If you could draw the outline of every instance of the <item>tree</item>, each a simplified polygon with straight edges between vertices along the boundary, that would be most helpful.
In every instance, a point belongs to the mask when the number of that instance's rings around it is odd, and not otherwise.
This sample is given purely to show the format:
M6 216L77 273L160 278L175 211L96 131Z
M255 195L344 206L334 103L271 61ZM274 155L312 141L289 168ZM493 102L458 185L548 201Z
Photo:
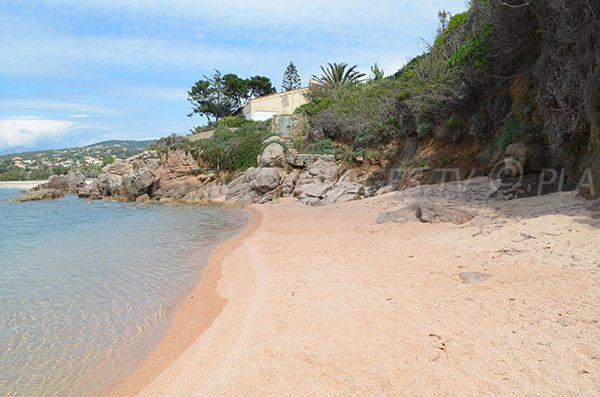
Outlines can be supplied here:
M241 78L235 74L227 74L223 76L224 90L225 95L233 100L237 108L244 106L248 99L249 88L248 84L248 80Z
M248 79L243 79L234 74L221 75L219 71L215 69L215 73L210 77L204 76L204 79L197 81L188 93L188 100L192 105L192 111L188 114L189 118L195 114L206 116L209 124L213 121L217 121L230 114L238 108L243 106L252 98L267 95L276 92L269 78L262 76L254 76Z
M301 80L297 70L293 62L290 62L284 73L283 78L282 87L283 91L290 91L301 87Z
M437 37L441 36L447 28L450 17L452 16L451 13L443 9L438 11L439 27L438 25L437 32Z
M215 69L215 73L210 77L204 76L204 79L197 81L188 93L188 100L192 105L192 112L187 115L191 117L195 114L206 116L209 123L211 123L211 117L217 121L221 118L227 116L233 109L235 100L226 95L225 83L223 77L219 71Z
M370 69L371 71L371 79L376 81L381 80L382 80L385 74L383 69L380 68L376 62Z
M248 99L267 95L271 94L276 93L276 89L272 84L270 79L266 77L262 76L254 76L248 79L247 78L248 94Z
M321 77L313 76L319 86L325 89L332 90L336 90L341 86L360 83L365 75L366 74L356 71L357 65L348 68L348 63L328 63L328 68L320 67L323 73Z

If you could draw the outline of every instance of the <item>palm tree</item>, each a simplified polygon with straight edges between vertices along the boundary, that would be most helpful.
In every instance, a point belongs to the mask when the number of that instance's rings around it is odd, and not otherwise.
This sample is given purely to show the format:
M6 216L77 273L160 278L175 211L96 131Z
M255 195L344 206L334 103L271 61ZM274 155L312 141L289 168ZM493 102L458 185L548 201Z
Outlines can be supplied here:
M357 65L348 68L348 63L328 63L328 68L321 67L323 74L320 78L314 75L312 76L316 81L317 84L323 88L328 89L335 90L341 86L351 84L355 84L360 83L365 74L356 71Z

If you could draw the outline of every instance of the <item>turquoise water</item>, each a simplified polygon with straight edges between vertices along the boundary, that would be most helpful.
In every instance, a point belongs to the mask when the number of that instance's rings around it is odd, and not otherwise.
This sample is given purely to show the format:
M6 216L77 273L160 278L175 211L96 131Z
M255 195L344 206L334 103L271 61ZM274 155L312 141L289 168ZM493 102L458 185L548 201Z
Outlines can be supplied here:
M197 281L210 250L219 242L237 232L247 219L246 213L210 206L143 205L103 201L90 202L71 197L53 201L21 203L10 203L2 201L18 194L15 189L0 189L0 396L62 396L95 394L130 370L160 336L168 323L168 311Z

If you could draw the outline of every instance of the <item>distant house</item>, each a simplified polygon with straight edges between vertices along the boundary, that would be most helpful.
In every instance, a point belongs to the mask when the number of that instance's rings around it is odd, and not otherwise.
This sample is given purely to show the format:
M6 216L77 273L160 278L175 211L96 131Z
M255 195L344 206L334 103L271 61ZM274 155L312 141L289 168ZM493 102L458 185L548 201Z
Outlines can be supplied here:
M282 92L252 99L242 108L238 109L234 114L243 114L245 118L257 121L263 121L272 118L273 116L285 114L293 114L295 109L308 102L304 95L308 92L308 88L301 88L299 89Z
M21 157L15 157L11 159L13 160L14 166L22 168L24 168L23 161Z

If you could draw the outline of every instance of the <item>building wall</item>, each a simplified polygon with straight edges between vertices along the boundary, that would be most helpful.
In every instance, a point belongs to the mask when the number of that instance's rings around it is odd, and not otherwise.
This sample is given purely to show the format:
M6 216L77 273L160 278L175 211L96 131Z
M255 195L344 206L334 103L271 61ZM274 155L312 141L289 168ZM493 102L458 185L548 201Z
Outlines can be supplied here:
M308 90L307 88L297 90L279 93L253 99L244 107L243 112L246 118L254 120L266 120L278 114L292 114L296 108L308 102L307 101L304 95Z

